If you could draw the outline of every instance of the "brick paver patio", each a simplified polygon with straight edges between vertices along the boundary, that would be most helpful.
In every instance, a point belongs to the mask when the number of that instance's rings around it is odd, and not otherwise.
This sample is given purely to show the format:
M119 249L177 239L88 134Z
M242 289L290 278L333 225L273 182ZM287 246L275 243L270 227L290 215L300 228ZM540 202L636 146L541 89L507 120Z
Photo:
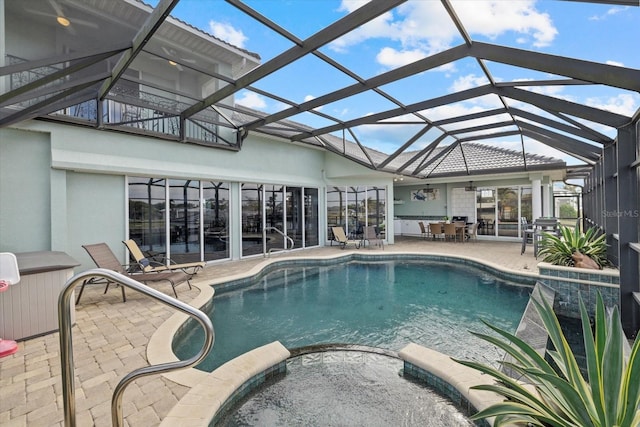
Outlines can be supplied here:
M112 287L105 296L101 285L86 288L76 312L76 323L73 329L73 338L76 381L76 414L78 426L111 426L111 399L114 388L123 376L135 369L148 365L146 358L146 345L158 327L175 312L171 309L132 291L127 291L127 303L122 302L120 291ZM20 342L18 353L0 359L0 425L7 427L20 426L60 426L64 425L58 332ZM435 253L469 257L515 271L536 274L537 261L530 251L520 256L520 243L485 241L466 243L432 242L417 238L398 238L396 245L386 245L383 253L405 252ZM156 426L187 391L187 387L175 383L161 376L151 376L137 380L126 389L123 400L125 424L133 427ZM205 285L215 279L245 272L259 264L286 257L325 256L345 252L334 246L274 255L270 259L258 258L213 264L196 277L198 284ZM190 291L185 284L177 288L181 301L190 302L199 292L196 286ZM157 288L172 296L170 285L162 286ZM364 248L359 251L374 253L380 250Z

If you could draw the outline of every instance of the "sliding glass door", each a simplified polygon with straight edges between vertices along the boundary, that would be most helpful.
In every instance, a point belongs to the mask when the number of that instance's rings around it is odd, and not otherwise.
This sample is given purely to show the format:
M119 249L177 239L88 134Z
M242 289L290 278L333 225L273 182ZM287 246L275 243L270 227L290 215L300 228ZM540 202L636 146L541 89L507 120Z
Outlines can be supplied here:
M520 218L524 217L531 222L532 208L532 198L531 187L527 186L515 186L511 187L478 188L476 192L476 205L478 222L479 222L478 234L483 235L509 237L521 237L520 226Z
M248 256L276 250L292 249L291 238L294 249L318 245L318 189L301 187L266 184L243 184L241 192L242 196L242 256Z
M129 223L129 238L133 239L147 256L157 258L168 257L177 262L206 261L230 257L228 233L229 213L229 183L146 177L128 177Z

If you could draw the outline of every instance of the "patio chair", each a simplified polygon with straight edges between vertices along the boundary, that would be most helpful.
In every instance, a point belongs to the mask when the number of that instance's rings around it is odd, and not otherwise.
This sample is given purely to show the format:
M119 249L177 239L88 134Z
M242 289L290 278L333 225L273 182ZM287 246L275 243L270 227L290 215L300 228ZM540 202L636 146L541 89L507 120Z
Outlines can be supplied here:
M359 249L360 245L358 240L352 240L348 239L344 230L342 226L332 227L333 238L332 242L334 241L338 243L341 247L341 249L345 249L348 244L354 244L356 249Z
M425 238L429 237L430 233L428 229L425 226L423 221L418 221L418 224L420 228L421 233L421 237Z
M114 271L130 278L148 285L149 283L168 282L171 284L175 297L178 298L175 287L179 284L186 282L191 287L189 280L191 276L183 271L171 271L155 273L131 273L122 265L106 243L100 243L82 246L87 252L98 268L102 268ZM86 284L97 283L105 283L105 280L101 278L93 278L83 282L76 300L76 304L79 303L83 291ZM126 302L125 289L121 286L123 302ZM106 293L111 283L107 279L104 293Z
M438 223L429 223L429 226L430 232L434 240L439 239L445 240L445 237L442 224Z
M521 217L521 222L520 220L521 228L522 239L521 252L521 256L526 250L526 246L529 241L535 245L535 231L536 233L535 227L529 225L526 217ZM535 253L535 248L534 251Z
M465 238L470 241L472 240L476 242L477 242L477 235L479 224L478 222L475 223L468 226L465 234Z
M205 267L206 263L204 262L178 263L166 257L165 260L168 264L153 260L147 258L137 244L134 239L124 240L123 242L129 251L130 255L138 264L144 273L173 271L180 270L190 275L190 278L199 271Z
M366 242L369 241L369 247L373 246L373 245L381 247L384 251L384 241L380 237L376 230L376 226L368 226L364 228L364 233L362 241L362 245L366 246Z
M460 234L459 231L460 228L454 223L445 223L443 227L444 235L446 240L447 239L457 241Z

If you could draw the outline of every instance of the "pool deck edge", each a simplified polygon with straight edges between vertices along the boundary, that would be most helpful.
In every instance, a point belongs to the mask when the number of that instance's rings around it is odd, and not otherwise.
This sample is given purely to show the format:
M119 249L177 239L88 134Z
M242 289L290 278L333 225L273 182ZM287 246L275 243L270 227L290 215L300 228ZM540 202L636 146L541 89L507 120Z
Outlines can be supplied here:
M175 405L161 422L160 427L186 426L201 427L208 426L216 414L223 406L243 385L262 373L284 361L290 357L290 353L280 342L276 341L252 350L226 363L211 373L205 373L200 382L191 388L183 398Z

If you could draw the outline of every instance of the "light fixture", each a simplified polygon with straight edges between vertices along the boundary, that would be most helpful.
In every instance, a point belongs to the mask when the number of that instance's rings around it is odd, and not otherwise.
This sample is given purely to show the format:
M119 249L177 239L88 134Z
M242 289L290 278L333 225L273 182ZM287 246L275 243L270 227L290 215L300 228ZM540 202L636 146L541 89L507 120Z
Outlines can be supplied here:
M177 63L176 62L172 60L168 60L169 64L173 66L177 66Z
M56 21L61 25L65 27L68 27L70 24L70 22L66 17L62 16L57 16Z
M477 187L473 186L473 181L469 181L469 186L465 187L465 191L468 191L475 192Z

